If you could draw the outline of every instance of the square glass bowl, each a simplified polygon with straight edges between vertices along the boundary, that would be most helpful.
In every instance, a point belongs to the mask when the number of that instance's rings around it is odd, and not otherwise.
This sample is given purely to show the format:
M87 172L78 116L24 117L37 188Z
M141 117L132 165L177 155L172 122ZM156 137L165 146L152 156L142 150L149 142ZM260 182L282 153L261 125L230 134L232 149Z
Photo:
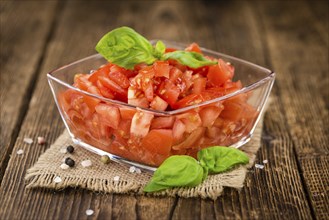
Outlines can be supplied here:
M175 110L167 111L160 111L138 107L122 102L95 95L72 86L75 74L80 73L89 73L108 62L99 54L90 56L49 72L47 76L54 98L64 123L74 143L79 145L99 155L108 155L112 160L136 166L149 170L154 170L168 157L172 155L190 155L195 157L200 149L212 146L227 146L240 147L249 141L260 118L266 101L270 93L275 77L275 73L265 68L237 58L202 48L204 55L219 58L234 65L235 71L233 81L241 80L242 88L225 95L211 100ZM85 114L87 100L104 104L109 107L106 115L100 115L94 110ZM165 45L172 48L184 49L185 45L173 42L164 41ZM137 130L141 132L141 136L137 138L129 132L139 123ZM111 120L119 115L119 122L114 122L112 127ZM174 137L173 139L167 138L168 134Z

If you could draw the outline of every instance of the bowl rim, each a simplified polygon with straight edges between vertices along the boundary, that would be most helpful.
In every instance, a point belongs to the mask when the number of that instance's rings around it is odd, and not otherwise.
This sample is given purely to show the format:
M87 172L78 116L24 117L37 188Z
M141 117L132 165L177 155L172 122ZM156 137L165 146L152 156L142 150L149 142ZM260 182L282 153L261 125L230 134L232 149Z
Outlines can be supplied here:
M50 79L68 88L92 97L102 100L102 101L111 103L116 105L120 105L132 109L147 112L161 116L171 116L180 113L217 102L225 100L229 98L240 94L245 93L258 87L264 84L269 81L274 80L276 73L271 70L250 62L242 59L225 54L201 47L199 48L204 52L230 59L232 59L259 69L269 74L267 76L248 85L232 93L222 96L203 102L182 108L174 110L164 111L156 110L148 108L140 107L133 105L120 101L107 98L96 95L80 89L61 80L55 77L53 73L64 69L70 66L95 58L104 58L99 54L94 54L78 60L74 61L70 63L54 69L48 72L47 76L49 84L51 85ZM165 43L169 44L183 48L187 46L185 44L172 41L160 40ZM159 40L155 39L149 41L153 44Z

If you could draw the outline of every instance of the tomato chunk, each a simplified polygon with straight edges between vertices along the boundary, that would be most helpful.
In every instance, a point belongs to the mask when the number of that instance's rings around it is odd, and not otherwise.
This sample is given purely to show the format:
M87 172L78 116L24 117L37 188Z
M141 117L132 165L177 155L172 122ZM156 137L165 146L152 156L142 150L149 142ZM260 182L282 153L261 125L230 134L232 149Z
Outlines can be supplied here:
M142 146L149 151L158 154L165 155L169 155L173 141L173 134L172 130L168 129L153 129L143 138L142 142Z

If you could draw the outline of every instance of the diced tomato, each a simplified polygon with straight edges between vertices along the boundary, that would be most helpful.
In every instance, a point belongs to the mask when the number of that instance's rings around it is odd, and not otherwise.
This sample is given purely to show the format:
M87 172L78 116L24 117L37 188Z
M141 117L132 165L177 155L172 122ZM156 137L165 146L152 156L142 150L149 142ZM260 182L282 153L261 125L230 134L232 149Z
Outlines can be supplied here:
M175 116L179 119L184 123L185 127L187 133L190 133L202 125L202 122L200 117L198 113L194 111L190 111L185 113Z
M128 108L122 107L120 107L119 110L120 110L121 118L124 120L131 120L136 112L136 111L137 110Z
M117 71L113 71L112 69L117 66L112 66L111 71L108 75L109 78L121 87L125 89L127 89L130 85L130 83L128 79L124 73Z
M175 67L172 67L170 70L169 77L170 81L173 81L171 82L176 83L176 82L179 78L181 80L180 78L182 75L183 74L182 71Z
M100 91L101 95L107 98L112 99L114 98L114 94L111 91L111 90L104 86L100 81L101 80L97 80L96 84Z
M149 113L143 112L136 112L133 117L131 126L130 131L131 134L137 137L145 137L147 134L149 130L151 122L154 116L154 115Z
M118 127L114 132L118 135L124 138L128 139L130 135L131 120L121 120Z
M165 79L160 85L157 93L158 93L159 96L167 102L170 106L174 106L174 105L176 102L180 93L180 91L179 89L174 83L167 79Z
M202 95L200 94L192 94L183 98L176 102L173 106L174 109L177 109L193 105L198 104L204 101L204 99Z
M194 148L197 146L194 146L200 139L203 135L204 134L205 128L201 127L199 127L190 134L184 141L179 144L172 147L174 150L178 150L186 148Z
M96 112L98 113L101 118L103 123L104 123L110 127L117 129L119 125L120 121L120 112L118 108L107 104L98 104L95 108Z
M110 71L110 69L113 64L108 63L91 74L90 75L88 79L91 82L95 84L98 80L100 76L107 76Z
M86 74L76 74L74 78L74 86L82 90L87 91L87 90L92 84L92 83L88 81L88 75Z
M167 61L156 61L153 65L154 70L155 72L155 76L158 77L164 77L169 78L169 73L170 69L169 64Z
M150 106L151 108L156 110L165 111L167 109L168 105L168 103L158 96L156 96L150 104Z
M142 147L153 153L158 154L165 155L169 156L169 155L173 141L173 134L172 130L168 129L153 129L143 138L142 143Z
M151 129L162 128L172 128L175 120L176 119L172 116L165 116L161 117L157 117L153 119L151 125Z
M197 43L193 43L191 44L184 50L188 51L200 53L202 53L200 48L198 44Z
M147 84L143 86L144 94L147 100L150 102L153 100L154 94L153 89L153 85L152 81L148 81L150 82L148 83Z
M124 89L114 82L108 78L103 76L100 76L99 79L102 84L106 87L108 88L113 92L114 92L120 96L117 97L121 100L127 100L127 91L128 90Z
M203 77L199 77L193 80L193 84L192 93L195 94L200 94L204 91L206 87L207 79Z
M233 75L233 71L232 73L231 70L223 60L219 59L218 60L218 64L216 65L209 66L207 77L212 86L217 87L222 85L227 81L231 79Z
M92 97L88 95L84 95L84 101L88 106L91 111L94 112L95 107L99 102L100 104L100 99ZM101 94L99 90L96 86L91 86L89 87L88 87L87 91L92 94L96 95L101 96Z
M185 132L186 128L185 124L180 120L178 119L176 119L173 126L173 134L174 142L176 143L182 140L184 132Z
M222 111L223 109L223 107L220 108L215 106L206 106L208 107L204 107L200 110L199 114L201 118L202 122L202 126L207 127L212 126L215 121Z
M172 48L166 48L165 51L165 53L172 52L176 51L178 49Z
M149 107L149 103L147 99L144 97L139 97L141 98L136 98L128 99L128 104L135 106L144 108L148 108Z

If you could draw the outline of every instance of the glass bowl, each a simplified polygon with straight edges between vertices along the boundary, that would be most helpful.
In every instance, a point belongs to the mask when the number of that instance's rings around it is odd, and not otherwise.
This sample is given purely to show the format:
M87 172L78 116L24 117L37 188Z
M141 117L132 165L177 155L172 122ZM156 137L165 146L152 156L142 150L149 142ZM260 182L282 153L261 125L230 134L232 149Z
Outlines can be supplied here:
M266 101L268 97L275 79L275 73L270 70L249 62L227 55L201 48L204 55L220 58L234 66L235 70L233 81L241 80L242 88L225 95L211 100L175 110L167 111L160 111L138 107L122 102L95 95L72 86L75 74L80 73L89 73L108 62L102 56L98 54L87 57L52 71L47 74L49 84L61 116L73 142L99 155L108 155L112 160L154 171L163 160L172 155L190 155L195 157L200 149L216 145L240 147L249 141L257 123L261 116ZM84 116L84 100L93 100L108 106L108 118L99 115L95 112L89 117ZM130 133L137 121L144 123L144 129L138 129L143 135L136 140ZM167 47L182 49L186 46L178 43L163 41ZM112 115L119 115L121 121L111 123ZM73 100L65 98L67 93L77 98ZM174 139L168 139L166 134L172 135Z

